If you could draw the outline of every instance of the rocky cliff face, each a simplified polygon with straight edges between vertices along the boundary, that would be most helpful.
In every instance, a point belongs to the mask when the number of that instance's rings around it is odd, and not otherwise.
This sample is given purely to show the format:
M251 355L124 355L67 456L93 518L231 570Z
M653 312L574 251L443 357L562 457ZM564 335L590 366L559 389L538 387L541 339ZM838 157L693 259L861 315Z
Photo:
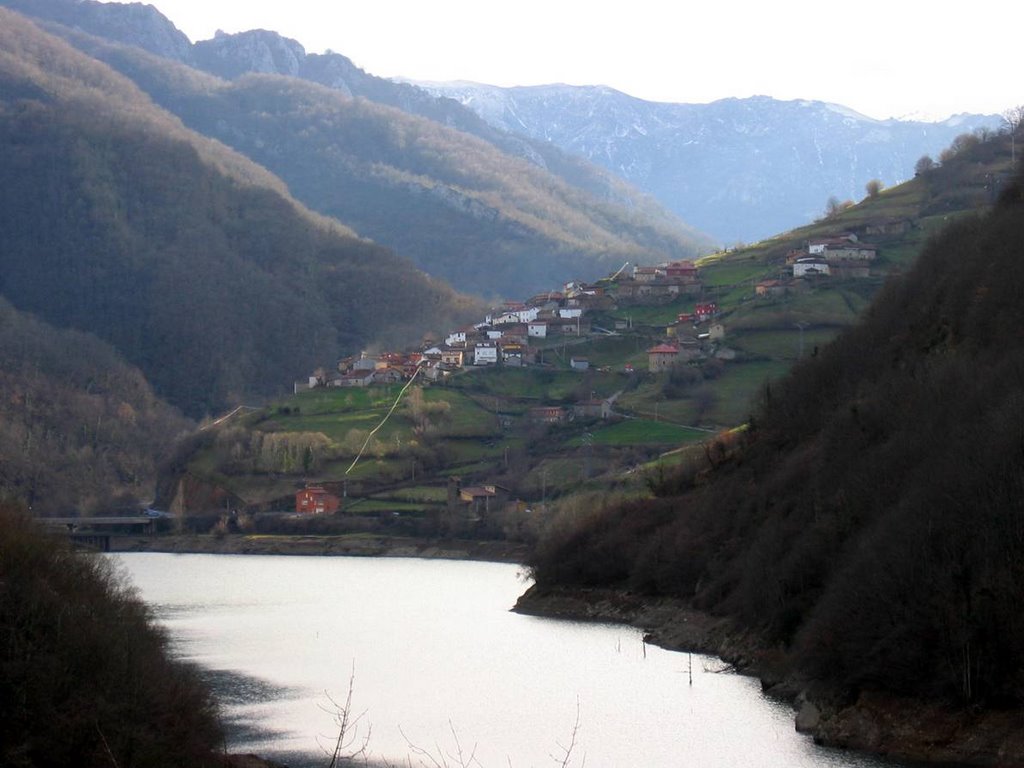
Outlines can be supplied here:
M690 224L729 243L755 240L807 223L823 213L829 198L861 200L868 180L878 179L888 186L911 178L916 161L924 154L936 155L958 135L980 127L997 128L998 116L964 115L939 123L871 119L840 106L816 101L780 101L766 97L727 99L708 104L668 104L643 101L606 87L548 86L505 88L468 83L422 84L429 92L459 101L495 127L551 143L605 167L650 194Z
M195 64L208 72L227 79L233 79L245 73L277 74L289 76L298 76L306 58L305 48L296 41L265 30L253 30L242 33L229 35L219 31L213 39L197 42L193 49Z

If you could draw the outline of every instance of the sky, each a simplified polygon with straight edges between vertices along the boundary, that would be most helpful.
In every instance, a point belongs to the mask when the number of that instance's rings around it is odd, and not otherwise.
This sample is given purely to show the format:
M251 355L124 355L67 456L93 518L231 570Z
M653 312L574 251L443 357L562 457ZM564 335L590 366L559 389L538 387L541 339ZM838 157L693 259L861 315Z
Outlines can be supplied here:
M873 118L906 117L939 120L960 112L998 113L1024 102L1024 90L1019 77L1020 32L1024 9L1013 0L979 0L950 6L929 0L859 0L855 4L802 0L699 0L691 3L645 0L611 3L606 0L362 0L358 2L330 0L149 0L193 41L211 38L218 29L231 33L262 27L298 40L310 54L333 49L373 75L431 81L466 80L502 86L547 84L606 85L645 100L702 104L722 98L764 95L784 100L805 99L837 103Z

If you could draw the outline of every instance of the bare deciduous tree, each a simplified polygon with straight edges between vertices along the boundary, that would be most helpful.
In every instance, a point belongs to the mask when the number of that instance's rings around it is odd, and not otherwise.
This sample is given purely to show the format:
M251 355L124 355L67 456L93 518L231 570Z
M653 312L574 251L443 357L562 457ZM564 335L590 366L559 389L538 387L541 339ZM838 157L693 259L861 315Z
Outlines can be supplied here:
M353 715L352 704L355 671L354 666L350 676L346 699L343 705L338 703L328 695L327 697L331 704L330 712L335 717L335 724L338 730L330 755L329 768L358 763L368 764L371 729L368 725L361 739L359 734L360 728L365 712Z
M1015 141L1016 135L1024 121L1024 105L1017 105L1004 111L1001 116L1006 124L1011 140L1011 160L1014 165L1016 164L1015 153Z

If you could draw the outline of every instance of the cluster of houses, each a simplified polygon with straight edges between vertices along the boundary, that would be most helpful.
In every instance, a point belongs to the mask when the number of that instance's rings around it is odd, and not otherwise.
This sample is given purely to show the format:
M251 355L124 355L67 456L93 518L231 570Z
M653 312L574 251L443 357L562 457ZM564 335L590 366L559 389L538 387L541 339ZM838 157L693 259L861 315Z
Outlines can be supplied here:
M295 382L294 392L320 387L363 387L378 384L390 384L411 378L419 370L427 379L436 380L456 370L471 367L501 366L518 367L544 363L544 342L550 339L583 337L610 329L594 329L591 320L593 312L613 310L620 307L668 304L680 295L697 294L702 290L698 268L691 260L680 260L649 267L640 265L627 270L628 262L611 276L590 284L570 282L561 290L538 294L522 302L508 301L483 318L482 322L451 331L442 342L429 345L420 351L403 353L393 352L376 355L364 354L339 361L336 371L319 370L306 379ZM695 323L702 322L718 311L707 309L714 304L698 304L696 310L684 318ZM569 357L569 366L575 370L587 370L591 364L584 355Z
M725 337L725 326L716 320L719 310L717 302L710 301L697 303L692 313L680 313L677 317L677 321L666 329L669 340L647 350L648 360L648 370L653 373L664 372L679 363L689 362L710 355L723 359L731 359L736 353L721 345ZM702 326L707 329L699 332L688 332L690 328L696 329Z
M787 256L787 274L778 278L761 281L755 285L755 295L761 297L777 297L794 290L800 290L825 278L848 279L861 279L870 277L872 264L877 257L877 246L860 242L858 236L850 232L834 236L810 240L806 248L792 251Z

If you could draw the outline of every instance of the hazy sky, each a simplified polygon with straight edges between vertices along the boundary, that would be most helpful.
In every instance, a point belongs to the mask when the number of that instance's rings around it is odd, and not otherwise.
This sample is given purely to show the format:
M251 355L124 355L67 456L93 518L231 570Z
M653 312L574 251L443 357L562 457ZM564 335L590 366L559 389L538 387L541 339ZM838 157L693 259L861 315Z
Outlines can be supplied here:
M796 0L734 0L673 3L669 0L633 0L613 4L602 0L519 0L513 3L478 0L274 0L152 0L154 4L194 41L212 37L217 28L231 33L257 28L271 29L300 41L310 53L333 49L373 75L424 80L468 80L504 86L552 83L604 84L648 100L701 103L732 96L766 95L781 99L813 99L838 103L877 118L913 116L940 119L959 112L997 113L1024 102L1019 75L1023 8L1014 0L976 0L951 6L927 0L859 0L855 3Z

